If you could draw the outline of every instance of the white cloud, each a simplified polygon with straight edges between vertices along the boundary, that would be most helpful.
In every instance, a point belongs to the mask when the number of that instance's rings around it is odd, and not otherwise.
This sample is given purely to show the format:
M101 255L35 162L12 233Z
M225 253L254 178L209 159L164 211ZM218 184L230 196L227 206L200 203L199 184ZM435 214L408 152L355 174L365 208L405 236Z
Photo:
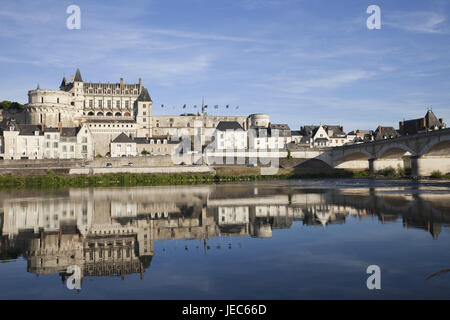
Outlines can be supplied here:
M449 32L448 28L445 27L444 23L447 19L441 14L433 12L408 12L406 13L401 13L387 14L385 19L381 23L390 26L394 28L400 29L412 32L422 33L437 34L448 34Z

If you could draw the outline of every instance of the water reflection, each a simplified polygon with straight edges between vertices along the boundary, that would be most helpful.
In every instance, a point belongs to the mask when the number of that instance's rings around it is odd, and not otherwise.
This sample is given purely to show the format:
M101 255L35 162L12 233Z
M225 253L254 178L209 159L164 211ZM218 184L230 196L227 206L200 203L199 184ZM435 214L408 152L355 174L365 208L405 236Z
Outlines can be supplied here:
M362 218L375 217L382 223L401 220L405 228L417 228L426 231L435 239L450 222L450 194L437 185L375 188L345 188L339 189L307 188L295 186L281 186L268 184L245 186L241 185L223 186L130 188L126 189L74 189L58 191L52 194L42 191L0 192L0 223L1 229L0 256L2 260L13 259L22 256L27 260L27 272L37 274L59 274L64 282L68 277L67 268L79 267L81 277L100 276L116 276L124 278L127 274L140 274L141 278L149 267L155 252L154 241L184 239L202 239L202 250L210 250L209 239L224 237L246 237L271 238L275 229L291 228L295 220L306 226L326 227L335 224L344 224L349 216Z

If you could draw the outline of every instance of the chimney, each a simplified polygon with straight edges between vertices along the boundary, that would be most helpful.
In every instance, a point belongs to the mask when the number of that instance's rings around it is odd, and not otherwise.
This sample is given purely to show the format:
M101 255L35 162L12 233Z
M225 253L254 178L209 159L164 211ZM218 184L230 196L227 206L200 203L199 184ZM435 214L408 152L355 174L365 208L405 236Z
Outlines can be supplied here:
M142 78L139 78L139 92L141 90L142 84Z
M123 78L120 78L120 87L123 88L124 83L123 82Z
M58 130L61 135L62 129L62 122L58 122Z
M74 75L71 75L70 78L71 79L71 83L75 82L74 81Z
M382 126L380 124L378 127L378 131L380 134L382 130Z

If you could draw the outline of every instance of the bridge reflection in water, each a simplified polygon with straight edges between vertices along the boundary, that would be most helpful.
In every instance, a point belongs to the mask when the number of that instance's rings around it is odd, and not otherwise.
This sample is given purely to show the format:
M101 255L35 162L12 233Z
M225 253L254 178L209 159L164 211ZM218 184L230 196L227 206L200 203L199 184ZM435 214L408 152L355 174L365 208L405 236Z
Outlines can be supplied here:
M80 268L82 277L97 276L119 276L123 279L126 275L136 273L143 277L145 270L149 268L154 254L154 242L159 240L200 239L204 250L210 250L209 242L212 238L231 237L272 237L274 229L291 228L295 220L307 226L326 226L332 224L344 224L349 216L363 218L376 217L382 224L401 219L405 228L418 228L430 233L435 240L450 221L450 194L433 185L405 186L392 186L374 189L366 188L343 188L339 189L301 188L270 184L255 185L165 187L102 189L71 189L50 193L43 191L17 191L0 193L0 223L1 229L0 254L3 259L11 259L22 256L27 260L27 271L36 274L60 274L63 280L67 277L66 271L68 266L75 265ZM232 247L231 243L224 246Z

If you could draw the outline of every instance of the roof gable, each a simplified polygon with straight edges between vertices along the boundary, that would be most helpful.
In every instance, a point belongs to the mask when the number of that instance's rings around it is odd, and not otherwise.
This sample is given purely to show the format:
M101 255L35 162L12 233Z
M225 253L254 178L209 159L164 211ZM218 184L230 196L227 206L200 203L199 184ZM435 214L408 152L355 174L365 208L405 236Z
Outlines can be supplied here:
M242 126L237 122L235 121L220 121L217 126L216 129L220 131L233 130L243 130Z
M133 139L128 136L124 133L121 133L120 135L115 138L112 142L115 143L129 143L134 142Z

